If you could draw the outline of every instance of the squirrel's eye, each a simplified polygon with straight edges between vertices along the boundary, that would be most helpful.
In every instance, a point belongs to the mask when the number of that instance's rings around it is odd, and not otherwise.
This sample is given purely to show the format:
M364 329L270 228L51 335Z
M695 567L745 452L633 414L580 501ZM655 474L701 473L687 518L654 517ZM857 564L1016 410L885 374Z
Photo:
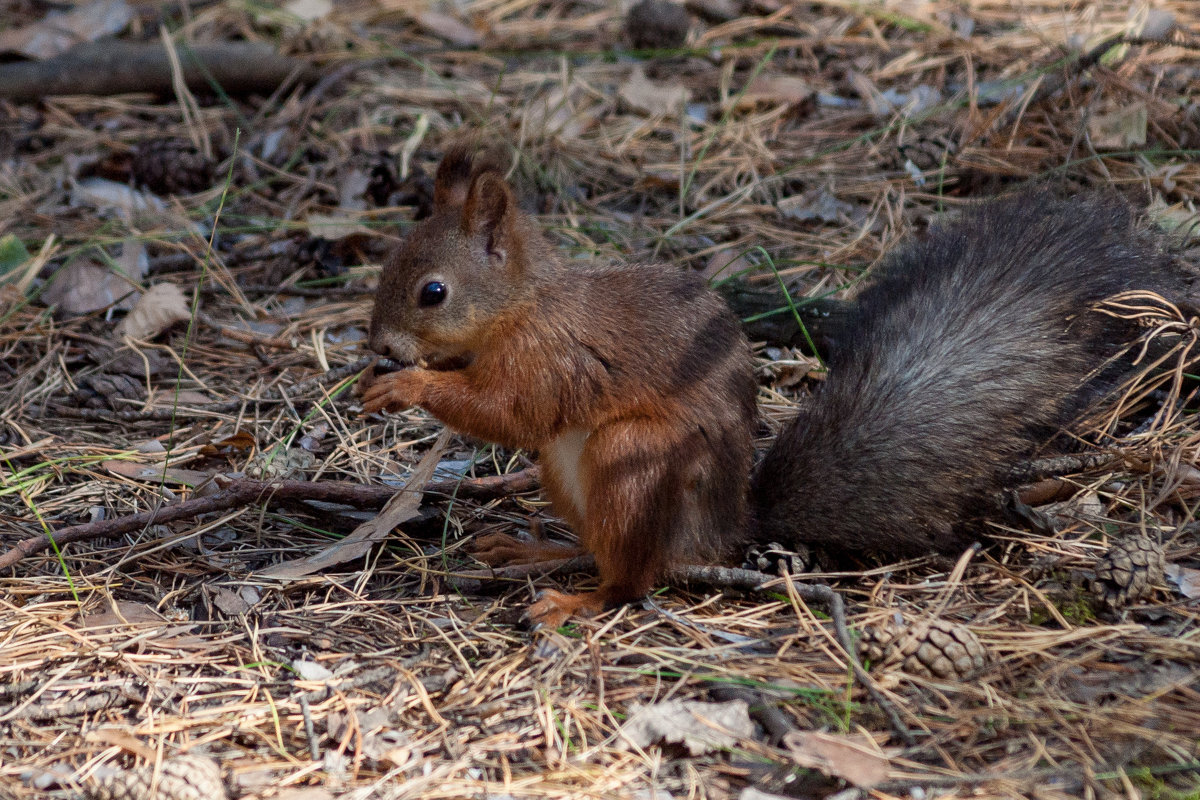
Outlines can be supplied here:
M419 301L419 306L426 307L437 305L444 301L447 295L447 286L443 283L439 281L430 281L423 286L420 292Z

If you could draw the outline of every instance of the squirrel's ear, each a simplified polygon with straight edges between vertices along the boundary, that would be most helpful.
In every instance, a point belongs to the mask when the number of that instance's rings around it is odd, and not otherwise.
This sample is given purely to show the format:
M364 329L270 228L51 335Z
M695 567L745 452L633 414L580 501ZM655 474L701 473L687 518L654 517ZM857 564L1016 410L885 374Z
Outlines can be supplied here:
M463 207L473 181L481 174L492 171L503 173L507 168L505 164L505 151L498 146L481 147L476 139L468 138L452 144L445 153L436 171L434 185L434 209L439 210Z
M453 145L447 150L437 168L434 184L434 209L442 209L462 206L466 199L472 176L473 154L471 149L465 141Z
M477 176L471 185L463 208L462 227L469 234L486 237L489 255L503 264L508 259L513 241L513 223L516 210L515 198L511 189L503 178L497 172L485 172Z

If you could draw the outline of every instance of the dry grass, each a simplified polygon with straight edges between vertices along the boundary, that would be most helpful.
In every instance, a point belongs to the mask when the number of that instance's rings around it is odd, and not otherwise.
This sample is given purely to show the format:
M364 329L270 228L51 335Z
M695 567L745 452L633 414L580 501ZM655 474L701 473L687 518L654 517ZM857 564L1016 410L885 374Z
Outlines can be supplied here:
M204 3L167 26L193 41L265 38L341 77L251 100L199 96L195 115L179 102L143 96L50 98L37 105L0 104L0 230L45 253L43 277L75 260L113 258L144 244L153 280L199 290L203 317L140 349L131 390L109 391L114 321L101 312L59 320L15 287L0 287L0 550L49 529L142 511L193 493L206 476L245 470L366 484L396 479L430 444L438 427L419 413L364 421L344 379L314 380L359 359L378 260L411 217L412 175L431 169L447 140L464 125L513 140L524 197L568 248L599 257L657 254L701 269L737 257L778 267L810 297L845 290L896 239L943 208L1039 177L1115 187L1157 207L1164 219L1185 219L1200 196L1200 50L1166 42L1122 47L1084 70L1071 57L1119 33L1138 34L1147 13L1174 15L1180 39L1200 40L1200 11L1192 0L1139 3L994 0L752 3L726 22L695 22L687 48L655 55L623 51L619 4L594 0L466 0L457 4L353 3L308 24L250 3ZM852 628L935 617L971 626L991 655L989 667L960 681L875 673L917 744L907 748L850 672L825 613L791 595L673 590L565 631L528 635L512 624L530 590L516 579L492 594L460 593L447 575L473 567L460 545L471 534L523 526L543 509L536 495L438 502L369 558L286 583L255 577L265 566L319 550L363 519L361 511L306 505L244 508L32 556L0 576L0 797L73 797L106 769L156 763L186 751L219 757L237 797L269 798L311 784L343 797L734 797L746 786L806 796L831 794L839 783L799 769L776 739L759 734L707 755L626 746L617 731L634 702L706 698L723 687L747 688L791 728L864 733L888 753L888 776L872 796L1101 796L1194 797L1200 794L1200 608L1171 585L1115 617L1092 604L1082 579L1115 538L1142 527L1162 536L1168 563L1196 568L1199 428L1190 413L1113 444L1116 465L1075 476L1059 536L997 530L999 542L959 570L925 562L826 577L845 597ZM125 218L76 202L71 182L94 174L126 181L131 149L160 136L211 143L218 168L217 188L170 199L164 212ZM448 466L477 476L520 470L524 457L458 441ZM690 90L689 103L645 111L630 78L637 68L658 85ZM447 46L425 8L465 21L481 37L479 48ZM379 163L408 167L379 202L350 203ZM1119 121L1144 108L1145 144L1102 140ZM364 231L323 246L321 214ZM763 387L764 409L776 421L795 395ZM5 19L29 22L32 4L9 3ZM897 96L933 99L921 110L889 104Z

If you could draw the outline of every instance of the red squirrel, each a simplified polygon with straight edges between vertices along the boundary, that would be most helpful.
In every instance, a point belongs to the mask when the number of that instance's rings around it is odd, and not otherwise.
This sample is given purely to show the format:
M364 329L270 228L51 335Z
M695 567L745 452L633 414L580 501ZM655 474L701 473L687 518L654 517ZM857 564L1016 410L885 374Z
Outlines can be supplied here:
M538 452L546 495L596 561L601 586L584 595L544 591L526 614L534 623L551 625L641 597L674 566L726 558L747 536L882 556L951 552L970 538L966 522L987 506L1003 483L1005 471L1097 394L1098 368L1133 335L1130 326L1094 310L1097 304L1120 290L1165 286L1170 261L1121 201L1100 197L1061 201L1032 193L983 205L886 258L830 359L830 376L771 448L751 481L752 441L757 415L750 349L737 318L694 273L655 263L600 264L563 259L517 202L497 160L459 144L447 152L436 173L433 215L415 226L383 267L371 323L370 348L408 367L378 376L363 396L366 413L420 406L453 428L481 439ZM479 543L479 557L490 564L546 558L547 546L494 535Z
M456 430L510 447L538 451L543 486L556 512L565 518L596 562L601 587L583 595L544 592L527 613L532 621L557 626L571 615L589 613L645 595L672 565L724 558L747 525L747 485L757 411L750 350L736 317L699 277L661 264L567 264L522 210L496 164L461 145L447 153L436 171L433 215L415 226L383 268L370 328L370 348L395 361L418 366L380 375L364 394L365 412L420 406ZM548 555L544 547L497 535L480 544L477 555L488 563L530 561Z

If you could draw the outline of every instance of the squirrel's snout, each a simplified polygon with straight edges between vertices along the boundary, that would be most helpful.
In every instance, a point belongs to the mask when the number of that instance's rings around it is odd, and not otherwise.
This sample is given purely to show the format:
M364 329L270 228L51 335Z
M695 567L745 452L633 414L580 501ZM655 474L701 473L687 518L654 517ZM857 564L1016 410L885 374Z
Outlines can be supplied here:
M419 349L410 335L394 332L389 332L382 326L372 325L368 337L368 347L373 351L386 358L391 359L401 364L411 364L416 362L420 357Z

